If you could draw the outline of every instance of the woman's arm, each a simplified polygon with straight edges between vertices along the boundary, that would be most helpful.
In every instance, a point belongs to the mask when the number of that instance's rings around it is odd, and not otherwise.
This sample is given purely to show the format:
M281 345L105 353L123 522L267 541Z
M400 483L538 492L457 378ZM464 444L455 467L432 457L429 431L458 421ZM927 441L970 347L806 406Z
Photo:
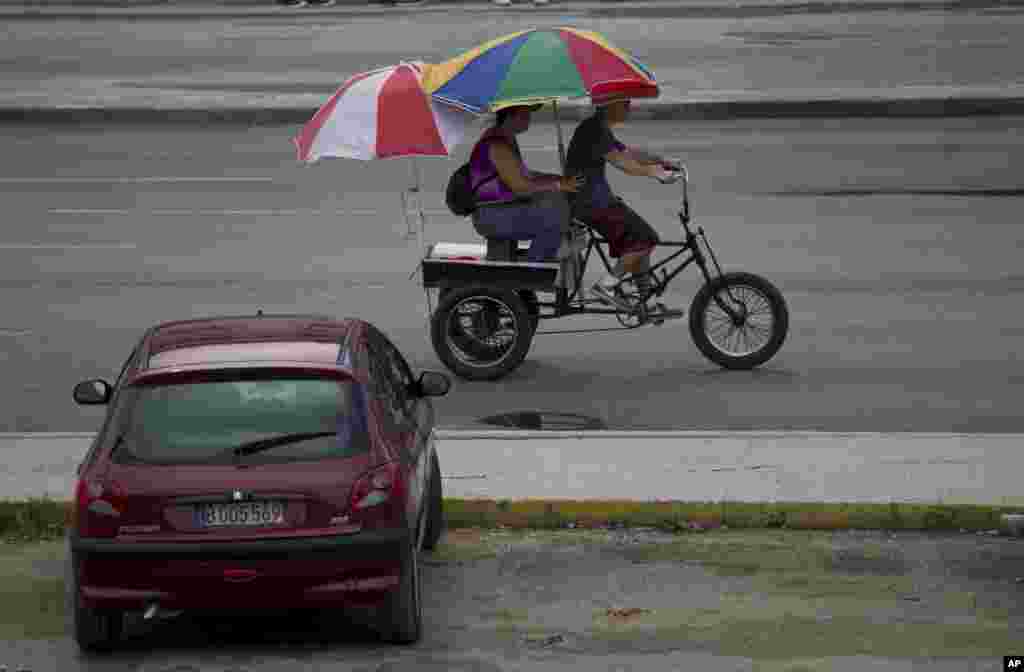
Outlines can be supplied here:
M500 179L511 190L518 195L524 196L545 191L575 191L577 187L576 180L572 178L564 178L558 175L541 174L531 178L522 174L518 157L508 145L496 142L490 145L491 158L497 170Z

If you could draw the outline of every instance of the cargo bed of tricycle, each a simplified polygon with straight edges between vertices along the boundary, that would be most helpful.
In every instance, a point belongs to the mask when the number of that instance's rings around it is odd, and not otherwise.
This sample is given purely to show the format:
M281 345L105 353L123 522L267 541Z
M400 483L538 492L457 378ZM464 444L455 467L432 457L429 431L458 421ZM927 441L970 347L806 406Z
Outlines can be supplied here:
M429 246L422 262L422 279L424 288L448 289L476 284L505 289L516 290L522 289L552 292L559 286L562 264L558 262L544 263L533 263L525 261L525 253L529 245L521 241L514 256L515 261L488 259L487 245L482 243L436 243Z

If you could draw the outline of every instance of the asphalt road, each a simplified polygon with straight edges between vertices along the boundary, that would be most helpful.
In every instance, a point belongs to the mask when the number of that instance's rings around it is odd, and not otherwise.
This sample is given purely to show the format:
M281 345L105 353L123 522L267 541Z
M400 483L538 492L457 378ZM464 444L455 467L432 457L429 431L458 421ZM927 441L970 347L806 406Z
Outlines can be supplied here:
M521 3L506 11L486 4L370 12L366 14L296 11L268 17L245 16L245 7L230 17L196 15L194 6L178 17L164 7L160 20L141 9L129 19L49 19L4 14L0 106L200 107L205 106L318 106L349 74L406 60L440 61L500 35L536 26L568 25L599 31L649 65L657 76L664 98L701 101L852 96L1010 95L1024 91L1024 12L1018 4L976 3L958 11L914 10L865 11L865 3L845 3L829 12L773 16L753 7L722 5L718 15L694 16L684 4L572 3L539 10Z
M1024 156L1019 118L951 120L823 120L631 125L621 132L624 140L684 157L692 173L695 223L704 226L724 268L761 273L782 288L791 308L791 335L779 355L759 372L723 372L699 356L682 321L631 332L538 336L527 361L515 374L497 383L458 383L438 405L444 427L466 427L493 413L530 409L592 415L611 428L1024 432L1018 401L1024 370L1018 352L1024 321L1018 308L1021 293L1019 213ZM94 375L114 376L137 336L154 321L222 313L317 311L367 318L383 327L418 367L440 368L425 330L426 299L411 275L420 255L416 240L407 238L399 193L410 181L409 161L295 163L290 140L294 127L180 127L8 127L0 138L0 198L5 206L0 238L0 369L6 386L0 431L94 431L101 416L70 401L73 383ZM421 160L428 241L475 241L469 223L447 216L439 191L456 161ZM613 183L668 239L675 233L676 188L613 174ZM531 167L555 169L554 127L539 125L523 141ZM542 324L544 330L616 326L613 319L574 318ZM677 279L672 302L685 308L699 285L696 271Z

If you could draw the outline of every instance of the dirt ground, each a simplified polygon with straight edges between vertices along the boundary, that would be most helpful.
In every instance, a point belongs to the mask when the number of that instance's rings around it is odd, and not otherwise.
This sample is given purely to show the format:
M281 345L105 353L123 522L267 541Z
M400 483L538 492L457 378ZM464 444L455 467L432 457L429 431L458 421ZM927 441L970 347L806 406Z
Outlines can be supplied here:
M0 547L0 669L117 671L240 672L292 669L394 672L404 670L753 670L767 672L815 672L827 670L1000 670L1003 655L1021 655L1024 643L1024 540L974 534L717 530L672 535L651 530L597 530L531 531L451 529L436 552L424 554L425 635L416 647L395 647L377 642L364 613L257 613L183 614L151 623L131 620L122 652L102 658L84 658L66 633L61 598L62 543Z

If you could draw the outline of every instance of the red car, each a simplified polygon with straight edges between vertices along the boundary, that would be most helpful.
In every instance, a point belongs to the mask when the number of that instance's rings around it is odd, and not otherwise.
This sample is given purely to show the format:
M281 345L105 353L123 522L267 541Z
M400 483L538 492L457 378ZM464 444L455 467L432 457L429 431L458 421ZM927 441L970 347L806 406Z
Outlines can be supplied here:
M161 610L268 607L283 608L379 605L385 639L413 643L421 636L421 598L417 550L435 546L443 527L441 477L433 433L435 418L431 397L447 394L451 381L445 374L426 370L417 379L396 347L379 330L364 321L313 316L259 316L191 320L162 324L146 331L113 385L103 380L85 380L73 389L77 403L109 405L104 423L80 466L68 529L68 588L75 638L84 650L109 650L120 640L126 611L141 610L150 618Z

